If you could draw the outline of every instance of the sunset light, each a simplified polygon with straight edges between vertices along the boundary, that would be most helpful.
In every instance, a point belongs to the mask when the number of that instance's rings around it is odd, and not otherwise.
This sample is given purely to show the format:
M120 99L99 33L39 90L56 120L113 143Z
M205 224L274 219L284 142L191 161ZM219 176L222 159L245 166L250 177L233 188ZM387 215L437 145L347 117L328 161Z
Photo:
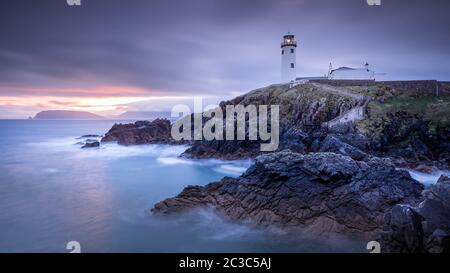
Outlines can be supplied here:
M50 88L46 89L28 88L10 88L0 87L1 90L12 90L18 91L24 95L6 95L0 96L0 107L8 107L9 109L22 108L26 108L31 110L28 115L32 116L34 111L47 109L60 110L69 110L86 111L96 113L106 112L111 115L117 115L127 110L130 104L141 102L146 102L156 105L160 102L170 102L175 105L177 101L189 99L191 96L180 96L160 95L164 93L151 90L147 90L131 87L102 87L91 89L82 89L74 88L60 89ZM13 115L2 114L10 119ZM10 114L15 114L12 110ZM21 111L19 114L23 115Z

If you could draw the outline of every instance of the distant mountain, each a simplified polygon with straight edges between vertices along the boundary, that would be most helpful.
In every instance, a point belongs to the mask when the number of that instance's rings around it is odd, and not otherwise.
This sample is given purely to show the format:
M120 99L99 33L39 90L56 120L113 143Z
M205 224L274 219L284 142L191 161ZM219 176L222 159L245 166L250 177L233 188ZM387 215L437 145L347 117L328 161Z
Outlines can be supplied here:
M113 116L114 119L127 120L152 120L158 118L165 118L170 119L171 117L171 113L169 112L155 112L147 111L149 112L143 111L128 111L116 116Z
M55 110L48 110L46 111L42 111L36 114L37 115L33 118L36 119L104 119L104 117L89 112L81 111L77 111Z

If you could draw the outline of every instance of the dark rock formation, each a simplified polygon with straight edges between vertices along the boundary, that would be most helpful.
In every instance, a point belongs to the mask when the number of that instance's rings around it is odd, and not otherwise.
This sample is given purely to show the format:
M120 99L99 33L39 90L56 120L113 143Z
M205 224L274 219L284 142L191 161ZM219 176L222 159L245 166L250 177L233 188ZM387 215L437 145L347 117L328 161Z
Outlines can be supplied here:
M385 226L381 236L382 247L382 251L390 253L394 252L397 253L417 253L423 251L423 246L424 236L422 224L423 218L421 215L410 206L404 205L397 205L388 212L386 213L385 220Z
M260 143L256 141L242 140L231 141L217 140L211 141L196 141L193 146L188 149L181 155L188 158L204 159L213 158L219 158L225 160L232 160L248 158L253 158L260 154Z
M343 142L334 136L330 135L328 135L321 144L321 146L319 150L321 152L331 152L349 156L353 159L361 161L361 160L365 160L369 159L369 155L359 149L348 144Z
M424 201L417 206L409 206L397 205L391 211L386 214L385 226L381 235L382 251L386 252L407 253L426 253L424 252L435 253L450 252L450 178L442 176L437 183L423 192Z
M309 134L321 129L322 124L337 117L342 113L358 105L358 100L351 97L344 96L327 91L322 90L314 85L306 84L289 89L288 85L274 85L252 91L247 94L235 98L229 101L221 102L220 107L226 118L226 105L240 105L244 106L253 105L257 106L262 105L280 105L280 123L279 150L288 149L294 151L303 153L308 151L308 142ZM260 150L261 141L253 141L247 140L237 141L194 141L192 147L185 152L185 156L196 158L201 158L212 157L226 159L238 159L257 156L263 154Z
M89 138L81 148L93 148L98 147L100 146L100 142L96 140L90 139Z
M279 227L290 231L325 236L341 234L357 238L373 239L380 231L383 224L385 212L397 204L406 204L415 205L419 202L423 186L411 178L406 171L398 171L390 161L385 159L373 158L366 162L356 161L346 156L330 153L320 153L303 155L289 151L283 151L257 157L255 164L251 167L239 178L225 178L220 181L203 186L191 186L184 189L179 195L156 204L152 210L156 214L169 214L201 207L212 207L227 218L236 221L248 222L261 227Z
M104 142L117 141L120 145L153 144L174 144L181 143L174 140L171 136L171 125L169 120L165 119L156 119L153 121L138 121L134 123L128 124L115 124L104 136L101 141Z
M102 137L101 135L89 134L85 135L84 135L76 139L92 138L98 138Z

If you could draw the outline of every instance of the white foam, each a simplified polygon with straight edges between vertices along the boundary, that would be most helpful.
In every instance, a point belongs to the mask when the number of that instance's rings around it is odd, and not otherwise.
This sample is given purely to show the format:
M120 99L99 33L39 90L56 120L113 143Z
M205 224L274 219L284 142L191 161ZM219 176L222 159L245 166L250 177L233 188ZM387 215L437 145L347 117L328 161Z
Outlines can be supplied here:
M178 156L186 150L189 146L182 145L172 146L166 145L152 144L129 146L125 146L119 145L115 143L108 143L104 144L101 144L100 148L96 149L95 148L91 149L80 149L78 155L78 156L83 157L98 157L108 159L115 159L125 157L148 156L154 157L161 156L167 157L172 156Z
M234 176L238 176L245 172L252 163L252 160L242 160L228 161L212 159L202 160L194 160L177 157L172 157L160 156L157 160L160 164L167 165L195 165L211 167L211 169L219 173Z
M27 144L31 147L43 150L45 153L54 152L56 153L61 152L67 152L72 156L78 158L93 158L91 157L102 159L115 159L125 157L145 156L162 157L176 157L182 154L189 146L185 145L173 145L151 144L127 146L119 145L115 142L101 143L100 148L88 148L82 149L81 146L76 144L81 141L76 139L78 137L70 137L66 138L52 139L46 141Z
M112 160L127 157L137 157L142 156L155 158L159 164L171 166L178 165L193 165L206 166L219 173L232 176L238 176L245 172L252 163L252 160L242 160L228 161L211 159L201 160L196 160L181 158L180 155L190 147L187 145L173 145L151 144L126 146L120 145L114 142L103 143L97 148L88 148L82 149L80 144L76 145L81 141L75 137L69 137L67 138L51 139L43 142L29 143L28 145L46 152L47 153L56 152L54 153L63 152L67 153L71 156L78 159L97 158L100 160ZM51 170L43 171L51 173Z
M175 157L158 157L157 161L162 164L167 165L180 165L178 164L191 165L195 163L192 161L181 158Z
M442 174L443 175L450 176L450 170L443 170L445 171L440 170L432 173L424 173L413 170L406 170L409 172L412 178L427 186L431 185L436 184L436 183Z
M221 165L213 169L217 172L225 174L234 175L240 175L246 171L248 167L249 166L239 166L228 164L223 164L225 165Z

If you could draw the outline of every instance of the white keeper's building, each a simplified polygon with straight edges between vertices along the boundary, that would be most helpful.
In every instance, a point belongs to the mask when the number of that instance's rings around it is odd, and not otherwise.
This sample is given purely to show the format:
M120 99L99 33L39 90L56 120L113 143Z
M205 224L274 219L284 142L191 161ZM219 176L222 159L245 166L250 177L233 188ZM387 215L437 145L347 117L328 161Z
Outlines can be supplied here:
M298 77L296 72L297 64L296 60L297 42L295 39L295 35L289 33L284 35L281 44L281 78L283 83L290 83L294 85L299 84L313 80L320 80L324 79L333 80L375 80L375 75L384 75L382 74L377 74L372 70L367 62L361 67L351 68L353 67L340 67L335 70L330 62L328 73L323 76L313 77Z

